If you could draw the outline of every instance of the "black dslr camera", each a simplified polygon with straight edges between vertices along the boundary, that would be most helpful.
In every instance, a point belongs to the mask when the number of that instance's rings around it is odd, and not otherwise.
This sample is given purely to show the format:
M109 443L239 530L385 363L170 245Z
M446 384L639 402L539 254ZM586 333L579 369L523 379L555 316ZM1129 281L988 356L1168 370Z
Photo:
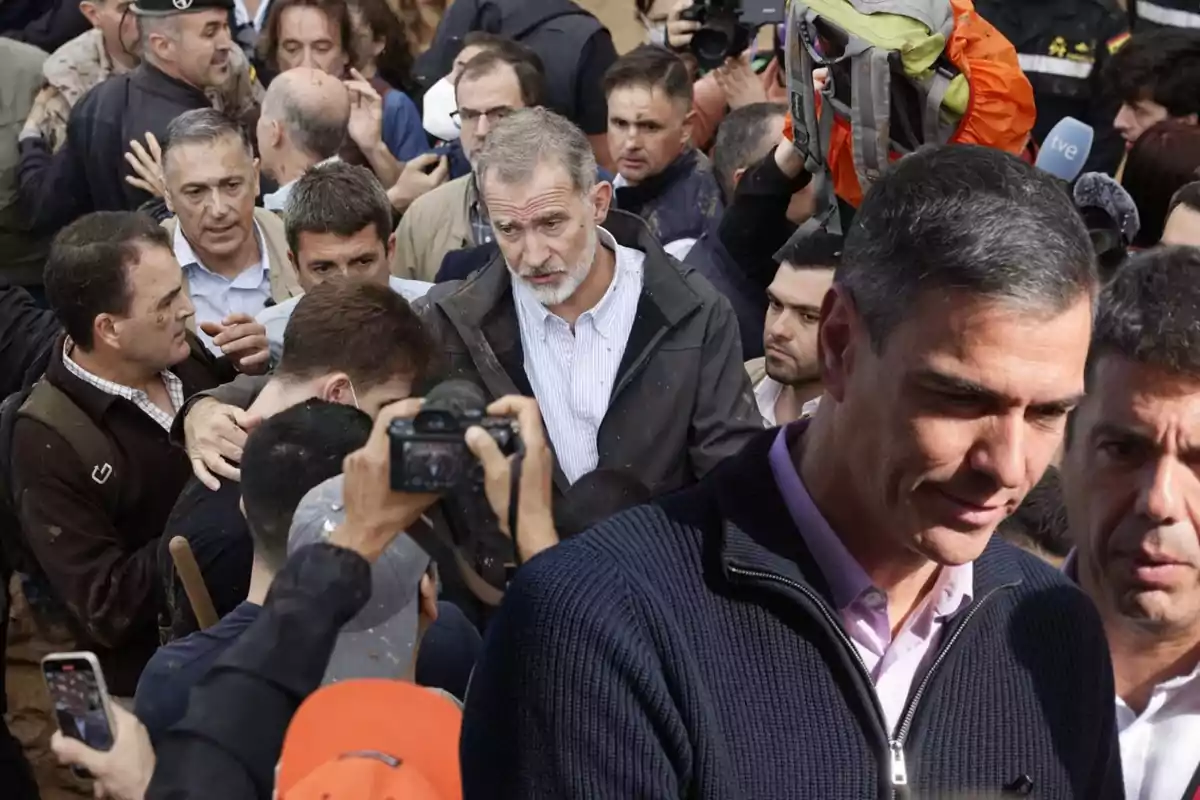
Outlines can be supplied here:
M477 386L465 381L450 381L440 385L430 392L420 412L412 419L396 419L389 425L391 488L396 491L416 493L446 493L466 483L482 484L483 475L481 466L465 444L464 435L470 426L480 426L491 435L506 456L516 452L519 434L512 419L486 416L483 411L486 401Z
M502 532L485 494L483 468L465 444L465 433L470 426L480 426L491 435L504 455L519 455L524 451L517 424L511 419L486 416L486 397L480 388L467 380L451 380L438 385L428 393L420 412L411 420L397 419L389 425L391 489L402 492L441 494L427 529L416 524L408 533L439 563L455 563L460 571L468 570L499 591L508 583L510 565L516 563L515 542Z
M723 65L727 58L736 57L746 50L754 33L761 25L783 23L786 0L697 0L692 6L683 10L680 15L681 19L699 22L702 27L693 36L690 47L700 66L706 69L714 69Z

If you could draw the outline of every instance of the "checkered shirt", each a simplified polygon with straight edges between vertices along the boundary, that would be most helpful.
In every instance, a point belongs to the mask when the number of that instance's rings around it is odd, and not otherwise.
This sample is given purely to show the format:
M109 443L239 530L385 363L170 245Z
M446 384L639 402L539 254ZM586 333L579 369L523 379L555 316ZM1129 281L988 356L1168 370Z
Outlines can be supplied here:
M65 367L74 375L83 381L108 394L120 397L132 403L144 412L155 422L169 432L172 426L176 412L181 408L184 402L184 393L182 381L175 375L167 370L160 373L174 410L170 413L163 410L152 401L147 393L100 378L84 369L71 359L69 355L74 345L68 340L64 346L63 359Z

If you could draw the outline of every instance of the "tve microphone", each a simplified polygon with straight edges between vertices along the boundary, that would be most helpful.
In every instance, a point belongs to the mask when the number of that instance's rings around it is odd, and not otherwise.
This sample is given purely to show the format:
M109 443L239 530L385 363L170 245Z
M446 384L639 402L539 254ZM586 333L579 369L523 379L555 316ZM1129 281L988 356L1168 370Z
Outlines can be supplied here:
M1094 138L1094 131L1092 127L1072 117L1064 117L1051 130L1043 142L1035 163L1037 168L1069 183L1074 181L1082 171L1090 153Z

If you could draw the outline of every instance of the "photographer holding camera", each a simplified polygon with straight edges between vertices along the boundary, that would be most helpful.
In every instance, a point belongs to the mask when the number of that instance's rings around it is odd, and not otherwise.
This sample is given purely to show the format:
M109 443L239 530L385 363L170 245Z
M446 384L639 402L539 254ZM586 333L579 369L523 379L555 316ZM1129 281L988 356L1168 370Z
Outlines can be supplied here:
M391 432L397 420L416 420L423 401L410 398L387 407L380 412L366 446L345 458L342 522L328 534L327 543L312 544L295 552L275 579L259 617L194 689L187 716L166 734L150 758L144 730L134 724L122 725L116 748L103 754L75 745L61 750L63 758L87 765L100 779L119 785L146 785L130 773L154 771L145 797L221 797L225 800L269 796L274 785L275 768L290 720L303 700L320 686L339 631L369 601L373 566L402 532L414 527L438 499L438 494L394 491L392 453L395 446ZM558 543L551 515L552 459L535 400L506 396L486 407L489 418L506 420L519 435L523 455L518 469L483 428L469 426L462 440L481 465L483 490L504 534L511 535L510 520L516 520L518 557L523 562ZM509 513L513 474L519 474L516 513ZM377 752L389 752L388 742L378 742Z
M681 55L694 71L701 68L705 74L696 77L693 87L693 106L692 143L707 153L715 140L717 129L729 111L762 102L787 102L788 96L784 72L781 29L777 28L770 47L748 48L749 42L757 37L754 25L767 15L751 10L747 25L737 24L746 18L744 7L740 18L718 9L714 16L712 7L723 5L705 0L677 0L664 21L664 44Z
M708 276L716 272L730 276L717 283L718 289L732 299L735 309L744 304L743 296L765 304L766 289L774 278L777 264L774 255L800 226L813 215L815 198L812 176L804 170L804 158L783 132L782 118L775 135L779 145L744 169L735 186L725 186L725 209L717 224L696 245L684 261ZM675 51L687 54L710 70L693 85L692 138L699 148L716 140L718 128L730 111L766 101L787 103L788 95L783 73L784 62L780 34L773 36L774 47L759 76L751 64L763 61L751 57L743 33L772 20L743 3L731 3L721 0L678 0L667 18L667 44ZM814 72L814 88L819 89L828 75L824 69ZM756 346L752 344L748 357L753 356ZM741 291L729 288L742 285ZM713 159L721 156L714 150Z

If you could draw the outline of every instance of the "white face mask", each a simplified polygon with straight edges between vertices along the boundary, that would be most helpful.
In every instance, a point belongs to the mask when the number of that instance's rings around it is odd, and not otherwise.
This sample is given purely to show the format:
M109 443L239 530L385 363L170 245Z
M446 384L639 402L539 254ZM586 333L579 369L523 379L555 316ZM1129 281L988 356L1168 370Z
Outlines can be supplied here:
M447 75L435 83L425 94L423 100L423 127L429 134L442 141L454 141L459 139L460 131L450 115L457 110L455 88Z
M667 24L665 20L656 22L651 20L648 16L639 12L639 19L646 33L649 43L658 46L667 46Z

